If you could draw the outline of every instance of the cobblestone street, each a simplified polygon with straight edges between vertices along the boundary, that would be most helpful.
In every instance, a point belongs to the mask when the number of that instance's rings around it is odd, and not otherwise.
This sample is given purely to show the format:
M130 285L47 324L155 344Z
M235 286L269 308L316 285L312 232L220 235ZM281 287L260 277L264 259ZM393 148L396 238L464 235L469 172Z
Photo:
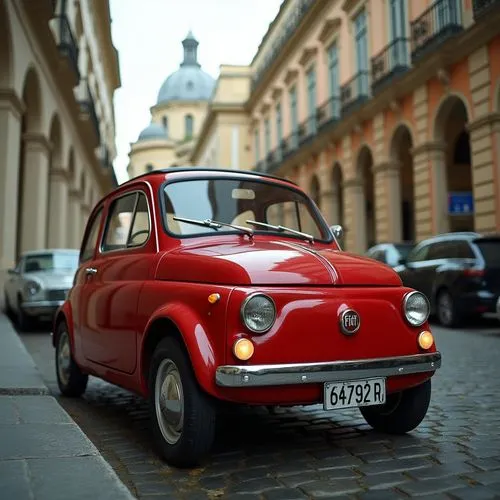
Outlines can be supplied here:
M493 321L479 327L453 331L434 327L438 345L443 355L443 365L434 378L431 408L423 423L414 433L401 437L390 437L372 432L357 410L326 413L319 407L285 409L270 415L267 409L241 409L220 418L217 441L210 460L204 467L191 470L176 470L162 463L151 449L146 406L143 401L127 392L92 378L82 400L60 399L56 388L53 361L54 354L48 333L38 332L21 335L24 342L61 404L100 450L135 496L140 499L254 498L292 500L306 498L379 498L383 500L413 497L467 499L500 498L500 325Z

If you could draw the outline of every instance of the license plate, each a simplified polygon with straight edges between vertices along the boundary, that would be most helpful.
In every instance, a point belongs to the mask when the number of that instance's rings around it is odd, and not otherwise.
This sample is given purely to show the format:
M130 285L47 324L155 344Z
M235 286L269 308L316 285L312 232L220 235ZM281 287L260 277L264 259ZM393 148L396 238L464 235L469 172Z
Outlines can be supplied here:
M348 381L342 382L328 382L324 384L324 409L327 410L384 404L386 401L386 395L385 378L372 378L372 379Z

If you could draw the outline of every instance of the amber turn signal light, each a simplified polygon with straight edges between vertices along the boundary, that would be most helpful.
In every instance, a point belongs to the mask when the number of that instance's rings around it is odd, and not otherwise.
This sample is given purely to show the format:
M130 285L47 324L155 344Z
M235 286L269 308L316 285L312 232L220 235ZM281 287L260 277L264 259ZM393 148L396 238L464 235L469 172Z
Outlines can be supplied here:
M429 331L423 331L419 334L418 339L418 343L421 348L425 350L428 350L433 345L434 341L433 334Z
M254 347L253 343L249 340L244 338L241 338L236 341L233 346L233 352L236 357L241 360L245 361L249 359L253 356L254 352Z
M210 304L214 304L218 302L220 299L220 294L216 293L213 293L208 296L208 301Z

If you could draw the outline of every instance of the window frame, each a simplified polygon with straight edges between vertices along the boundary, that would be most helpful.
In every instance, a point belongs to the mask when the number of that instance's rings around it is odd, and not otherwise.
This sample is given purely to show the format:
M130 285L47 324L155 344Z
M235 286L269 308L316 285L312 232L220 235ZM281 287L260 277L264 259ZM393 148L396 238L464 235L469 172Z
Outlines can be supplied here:
M96 251L100 246L100 235L102 237L102 232L103 220L105 212L105 206L102 202L95 210L88 222L80 248L79 256L78 260L80 265L85 262L95 259ZM98 218L100 218L98 228L97 237L92 252L92 254L89 258L83 259L82 258L83 251L88 242L88 239L90 236L93 225Z
M111 253L127 251L141 249L147 246L151 240L152 228L151 208L147 194L143 189L137 188L133 188L114 197L110 200L107 209L106 219L101 236L99 246L99 255L107 255ZM109 227L114 205L116 203L121 199L132 194L135 194L135 198L131 221L128 231L125 246L108 250L104 248L105 240ZM129 245L129 241L135 218L140 195L145 196L147 205L148 213L149 232L148 237L142 245Z

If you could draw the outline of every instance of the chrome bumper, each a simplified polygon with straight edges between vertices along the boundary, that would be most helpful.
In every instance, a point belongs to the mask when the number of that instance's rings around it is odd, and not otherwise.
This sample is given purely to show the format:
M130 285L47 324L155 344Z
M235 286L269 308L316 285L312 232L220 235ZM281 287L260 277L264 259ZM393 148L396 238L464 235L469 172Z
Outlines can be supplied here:
M64 302L64 300L56 300L52 301L44 300L39 301L24 302L20 305L24 312L32 316L46 315L51 314L57 310Z
M441 352L396 357L315 363L261 365L231 365L219 366L216 371L216 382L218 386L227 387L253 387L291 385L332 382L362 379L374 377L387 377L429 372L434 371L441 367Z

